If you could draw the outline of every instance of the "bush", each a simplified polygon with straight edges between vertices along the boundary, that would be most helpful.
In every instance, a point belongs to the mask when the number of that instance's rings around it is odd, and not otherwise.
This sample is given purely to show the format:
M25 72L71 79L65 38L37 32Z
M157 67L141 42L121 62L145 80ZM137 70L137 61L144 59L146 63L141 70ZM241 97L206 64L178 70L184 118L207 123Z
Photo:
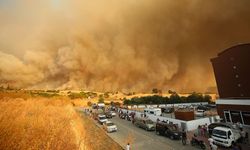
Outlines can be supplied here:
M88 101L87 104L89 107L92 106L92 102Z

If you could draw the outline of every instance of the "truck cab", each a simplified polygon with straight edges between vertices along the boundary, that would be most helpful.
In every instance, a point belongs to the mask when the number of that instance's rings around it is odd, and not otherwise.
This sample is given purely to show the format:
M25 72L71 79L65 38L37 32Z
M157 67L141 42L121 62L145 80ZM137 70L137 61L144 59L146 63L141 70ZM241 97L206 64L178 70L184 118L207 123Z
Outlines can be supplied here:
M235 144L240 137L240 131L238 130L225 127L217 127L213 129L212 136L213 139L215 144L220 145L226 147L231 147L233 144L234 142Z

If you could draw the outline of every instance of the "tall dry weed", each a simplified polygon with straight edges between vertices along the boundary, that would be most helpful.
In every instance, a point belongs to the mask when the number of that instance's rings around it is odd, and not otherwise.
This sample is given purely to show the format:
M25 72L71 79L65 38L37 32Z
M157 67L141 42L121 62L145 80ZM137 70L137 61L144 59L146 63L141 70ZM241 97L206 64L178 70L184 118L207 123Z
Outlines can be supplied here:
M83 106L86 102L82 100L70 100L66 97L54 97L48 98L32 96L28 91L15 92L0 92L0 150L72 150L118 150L122 148L105 134L103 130L97 127L92 120L85 116L80 116L80 113L76 113L74 106Z
M23 150L34 149L48 149L54 150L59 149L66 150L83 149L81 142L84 135L84 130L82 126L82 121L70 103L65 100L61 100L38 99L29 99L25 100L21 98L11 99L13 98L5 98L0 100L0 149L4 149L8 150L17 149Z

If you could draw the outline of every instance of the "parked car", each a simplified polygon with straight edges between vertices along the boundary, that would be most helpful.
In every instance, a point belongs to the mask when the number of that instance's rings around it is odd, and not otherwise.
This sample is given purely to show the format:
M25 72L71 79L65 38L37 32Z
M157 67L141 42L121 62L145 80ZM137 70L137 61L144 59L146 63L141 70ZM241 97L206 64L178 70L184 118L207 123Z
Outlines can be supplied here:
M197 108L197 110L202 110L206 111L210 109L211 108L206 107L208 106L203 105L199 105Z
M110 112L113 118L114 116L115 118L116 114L114 111L110 111Z
M166 113L170 113L174 112L174 108L172 107L164 107L166 108L161 108L162 112Z
M107 121L103 123L103 127L108 133L112 132L116 132L117 131L117 127L114 123L110 121Z
M145 118L135 118L134 120L134 124L139 127L144 129L148 131L154 131L155 130L155 126L152 120Z
M106 119L107 118L109 119L112 118L112 116L111 112L105 112Z
M181 139L181 136L182 134L174 124L170 124L161 122L157 122L159 123L156 123L156 133L160 135L166 136L173 140L173 139L177 139L177 140Z
M97 105L95 104L93 104L92 107L92 109L97 109Z
M101 125L102 124L107 121L108 121L105 115L98 115L98 121Z
M215 144L218 145L220 145L226 147L230 147L239 140L241 136L240 131L240 130L233 129L225 127L215 127L213 130L212 135L212 139L213 139Z
M208 125L208 129L209 135L212 135L212 132L215 127L222 127L233 128L233 126L231 124L220 122L216 123L210 123L212 124Z
M216 104L207 104L206 107L210 109L216 108Z
M122 119L126 119L127 114L125 113L121 114L118 116Z
M196 116L199 117L204 117L205 113L205 110L202 110L198 109L195 113Z

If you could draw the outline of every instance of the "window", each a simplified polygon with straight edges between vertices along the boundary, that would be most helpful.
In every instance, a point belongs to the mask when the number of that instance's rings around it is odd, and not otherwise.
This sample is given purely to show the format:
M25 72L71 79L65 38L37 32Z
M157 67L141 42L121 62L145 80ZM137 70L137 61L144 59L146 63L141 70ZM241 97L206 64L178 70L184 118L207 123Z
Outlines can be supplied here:
M242 112L242 118L244 122L245 125L250 125L250 112Z
M240 116L240 111L230 111L232 122L235 123L239 122L242 123L241 114Z
M231 122L231 117L229 111L224 111L224 115L226 123L227 122Z
M231 133L232 135L231 131L228 131L228 139L230 139Z

